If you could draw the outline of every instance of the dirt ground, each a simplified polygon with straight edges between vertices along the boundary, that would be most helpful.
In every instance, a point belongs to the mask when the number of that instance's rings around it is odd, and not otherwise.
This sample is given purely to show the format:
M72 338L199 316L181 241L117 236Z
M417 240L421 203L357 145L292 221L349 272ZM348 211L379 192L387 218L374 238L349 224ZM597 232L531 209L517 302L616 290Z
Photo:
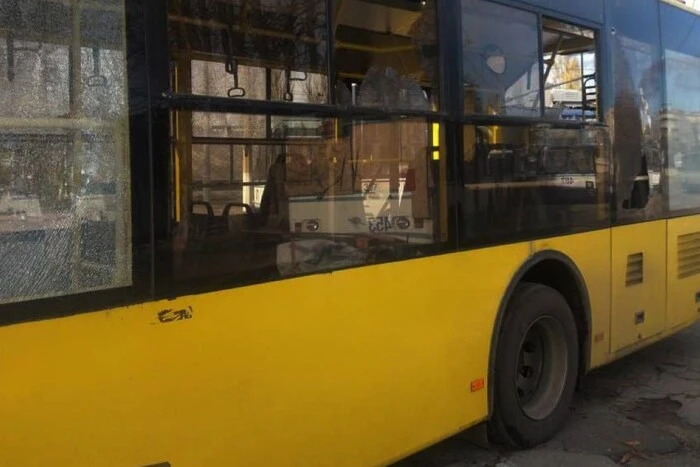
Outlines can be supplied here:
M621 465L636 467L679 467L700 466L700 323L688 330L588 375L572 409L570 420L560 434L549 442L530 451L506 452L479 447L467 441L463 435L454 437L398 463L392 467L543 467L555 466L576 467L598 467Z

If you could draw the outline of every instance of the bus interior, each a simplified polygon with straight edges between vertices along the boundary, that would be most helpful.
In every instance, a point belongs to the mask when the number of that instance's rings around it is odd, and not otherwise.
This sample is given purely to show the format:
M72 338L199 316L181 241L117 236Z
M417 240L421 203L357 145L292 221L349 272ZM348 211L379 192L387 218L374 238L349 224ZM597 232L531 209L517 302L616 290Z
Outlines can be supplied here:
M171 193L174 271L176 279L226 275L258 280L421 254L439 240L436 190L439 159L440 126L423 116L438 108L435 1L340 0L326 13L324 0L250 0L222 1L168 0L168 29L172 65L171 86L176 95L201 96L201 104L194 109L172 111L173 173ZM415 116L389 117L381 114L386 108L399 109ZM328 31L335 35L334 50L328 50ZM211 99L218 99L224 110L210 108ZM334 64L332 76L328 77L329 53ZM332 113L317 105L336 104ZM252 111L239 112L243 102ZM285 105L299 104L292 113ZM365 114L352 108L371 109Z

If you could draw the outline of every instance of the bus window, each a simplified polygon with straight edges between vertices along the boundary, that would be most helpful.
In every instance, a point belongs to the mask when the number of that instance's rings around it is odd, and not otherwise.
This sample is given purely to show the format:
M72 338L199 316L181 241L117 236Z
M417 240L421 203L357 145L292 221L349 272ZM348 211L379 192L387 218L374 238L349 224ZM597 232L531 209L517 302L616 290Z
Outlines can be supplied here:
M132 284L131 263L130 183L126 83L126 64L123 2L92 2L88 4L75 1L34 3L16 2L2 7L2 15L11 20L4 23L5 33L0 48L3 63L0 79L0 303L12 302L128 286ZM32 8L35 4L46 10Z
M665 49L666 93L666 103L661 115L668 163L669 204L670 209L676 211L700 208L700 30L697 26L698 19L668 5L662 5L661 13L662 23L662 43Z
M464 104L466 113L531 117L539 117L541 109L539 94L540 82L540 69L538 20L537 15L483 0L462 0L462 37Z
M303 0L291 2L287 0L266 0L255 2L240 0L216 0L204 3L194 0L168 0L168 18L170 26L171 58L173 65L173 87L176 92L222 97L312 103L328 103L327 80L326 2L322 0Z
M178 207L174 220L173 248L175 281L224 277L236 284L387 261L425 254L439 241L436 202L437 196L430 170L434 149L431 139L432 123L422 119L373 120L357 118L349 121L308 116L246 115L197 113L191 140L179 138L176 145L178 176L172 185ZM222 126L227 129L214 136L198 136L205 121L209 129ZM262 129L250 123L269 122Z
M667 195L663 142L663 67L659 26L659 4L652 0L641 0L633 4L615 3L611 10L611 21L616 33L611 38L612 71L614 98L612 111L606 118L614 128L614 149L616 176L616 193L618 217L622 222L659 218L666 211Z
M379 2L367 0L345 0L334 2L335 59L337 68L336 99L338 104L429 111L438 109L438 57L435 0L392 2Z
M594 122L598 120L597 111L596 56L596 43L594 31L549 19L544 17L542 36L544 55L544 82L545 117L554 120L568 120Z
M465 241L470 242L494 242L509 238L519 238L540 234L568 233L605 225L609 221L610 149L607 133L603 127L590 127L575 129L554 128L549 124L514 126L464 126L465 151L464 156L464 169L466 176L464 207Z

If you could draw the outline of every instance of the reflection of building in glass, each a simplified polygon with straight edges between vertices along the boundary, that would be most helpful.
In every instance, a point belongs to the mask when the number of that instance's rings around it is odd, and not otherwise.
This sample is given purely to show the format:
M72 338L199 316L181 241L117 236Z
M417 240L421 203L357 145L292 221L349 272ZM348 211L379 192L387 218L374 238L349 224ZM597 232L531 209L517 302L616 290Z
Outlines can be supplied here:
M661 120L662 130L666 136L669 171L669 186L671 197L676 205L682 203L686 193L692 193L700 191L700 112L687 112L679 110L668 110L663 113Z

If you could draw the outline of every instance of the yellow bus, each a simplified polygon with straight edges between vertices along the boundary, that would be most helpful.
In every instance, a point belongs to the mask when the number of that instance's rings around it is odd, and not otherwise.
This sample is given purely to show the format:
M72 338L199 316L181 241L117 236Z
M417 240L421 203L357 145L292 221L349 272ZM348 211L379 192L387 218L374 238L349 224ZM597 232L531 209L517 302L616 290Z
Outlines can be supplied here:
M523 450L548 440L564 426L576 385L586 373L692 325L700 312L700 194L691 187L700 159L700 31L696 12L671 0L166 0L0 0L0 466L374 466L390 464L462 430L485 427L492 442Z

